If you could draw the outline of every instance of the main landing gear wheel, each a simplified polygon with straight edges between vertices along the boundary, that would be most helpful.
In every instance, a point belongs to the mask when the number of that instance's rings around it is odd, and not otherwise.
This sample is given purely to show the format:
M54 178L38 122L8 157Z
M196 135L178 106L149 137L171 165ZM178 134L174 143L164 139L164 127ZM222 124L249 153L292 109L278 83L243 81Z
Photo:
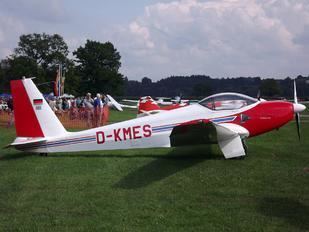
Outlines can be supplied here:
M245 139L240 140L242 141L242 144L244 148L246 156L248 153L248 147L246 143Z

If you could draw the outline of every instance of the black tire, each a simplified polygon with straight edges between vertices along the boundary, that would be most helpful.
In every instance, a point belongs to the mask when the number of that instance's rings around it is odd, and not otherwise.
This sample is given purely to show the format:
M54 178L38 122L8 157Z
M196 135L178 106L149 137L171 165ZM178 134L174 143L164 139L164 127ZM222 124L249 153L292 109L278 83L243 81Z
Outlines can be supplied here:
M242 141L242 144L244 148L246 156L248 153L248 147L245 140L244 139L240 140Z

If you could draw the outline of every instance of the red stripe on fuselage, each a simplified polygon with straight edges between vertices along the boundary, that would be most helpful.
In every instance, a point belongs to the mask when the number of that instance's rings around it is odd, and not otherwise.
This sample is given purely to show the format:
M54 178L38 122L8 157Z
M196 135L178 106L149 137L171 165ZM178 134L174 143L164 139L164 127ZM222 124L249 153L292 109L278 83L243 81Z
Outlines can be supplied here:
M32 103L29 98L25 88L21 80L11 80L11 90L13 98L13 102L14 110L15 121L16 133L18 137L45 137L39 123L32 106Z

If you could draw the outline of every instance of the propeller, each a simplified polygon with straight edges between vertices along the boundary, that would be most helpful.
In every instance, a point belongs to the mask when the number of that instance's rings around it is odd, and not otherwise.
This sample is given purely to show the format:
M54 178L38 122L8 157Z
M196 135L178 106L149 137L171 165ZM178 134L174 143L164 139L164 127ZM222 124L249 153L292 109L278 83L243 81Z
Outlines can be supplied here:
M295 118L296 122L297 130L299 140L299 142L301 138L300 127L300 117L299 112L301 112L307 108L303 105L298 103L297 95L296 84L295 79L294 81L294 102L293 106L295 114Z
M299 113L295 113L296 124L297 128L298 138L300 142L301 137L300 130L300 118Z

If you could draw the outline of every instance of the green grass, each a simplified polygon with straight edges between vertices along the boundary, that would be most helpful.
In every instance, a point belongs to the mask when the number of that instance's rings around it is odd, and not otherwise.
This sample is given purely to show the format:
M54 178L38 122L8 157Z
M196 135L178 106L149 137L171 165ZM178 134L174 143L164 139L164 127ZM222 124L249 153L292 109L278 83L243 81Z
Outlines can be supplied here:
M309 229L309 123L302 123L302 141L298 142L294 121L293 122L279 130L248 140L249 154L244 160L224 160L217 146L201 146L176 149L146 149L122 151L109 151L53 154L45 157L19 152L13 149L0 149L0 231L305 231ZM13 129L0 128L1 143L1 147L11 142L16 137ZM132 112L123 114L112 112L112 121L134 116Z
M110 116L109 120L111 123L116 122L122 121L130 119L136 118L137 110L138 109L126 109L122 112L117 111L113 110L110 110Z

